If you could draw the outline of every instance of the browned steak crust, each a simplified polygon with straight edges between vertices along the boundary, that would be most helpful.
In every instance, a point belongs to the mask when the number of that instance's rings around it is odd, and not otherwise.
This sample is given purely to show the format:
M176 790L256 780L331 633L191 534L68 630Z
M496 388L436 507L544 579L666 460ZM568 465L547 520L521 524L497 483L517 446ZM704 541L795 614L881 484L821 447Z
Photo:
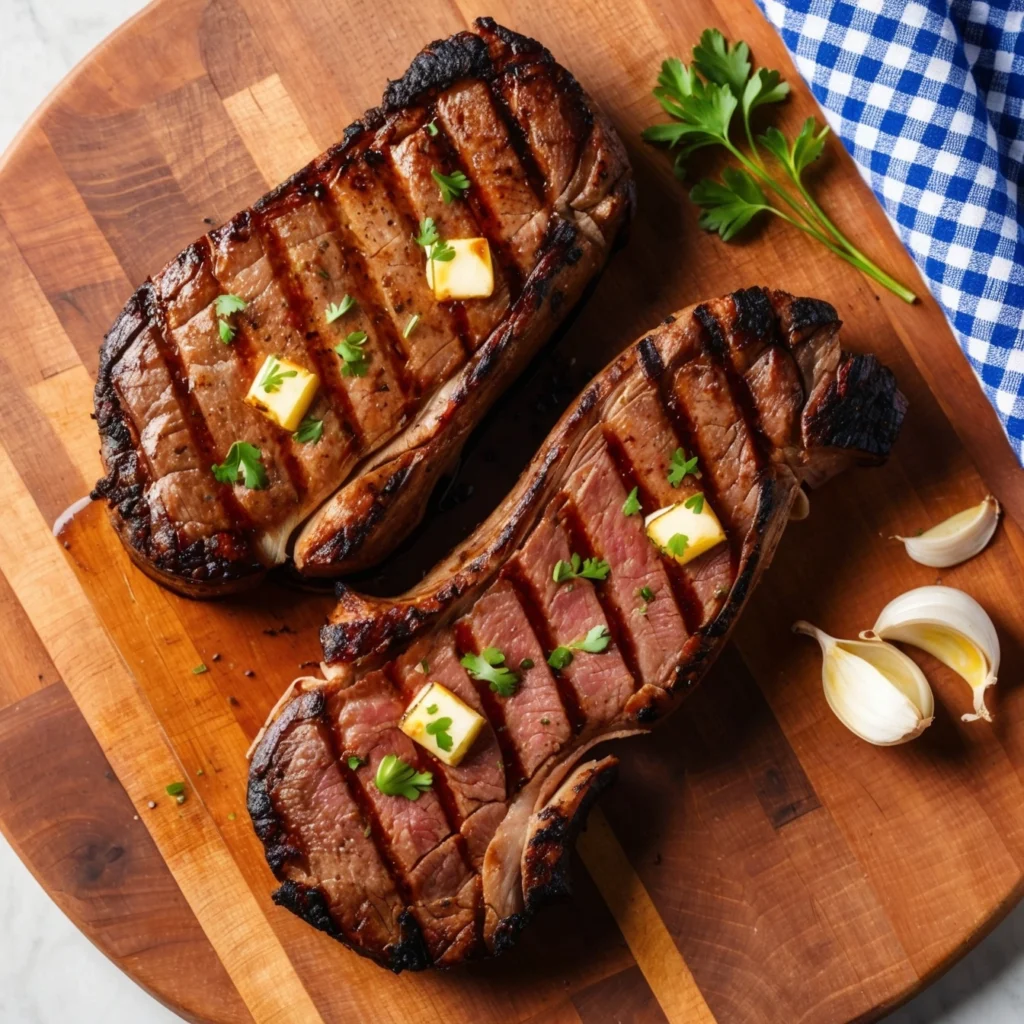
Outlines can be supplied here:
M95 399L105 473L93 495L107 499L114 525L136 563L163 583L192 596L216 595L251 585L287 556L296 530L294 558L301 573L332 576L377 562L417 523L438 474L456 456L471 427L581 297L630 218L635 195L627 159L618 138L573 78L540 44L480 18L473 29L427 45L401 78L388 84L382 103L345 131L342 141L227 223L195 242L132 296L103 343ZM418 222L429 215L447 238L484 235L494 256L496 283L491 299L438 304L425 285L422 251L414 243ZM274 353L317 373L322 385L310 414L324 421L322 440L303 445L241 401L264 358ZM261 490L217 483L210 471L237 439L260 447L269 485ZM366 332L367 375L345 376L331 346L354 329ZM230 345L221 344L213 301L224 292L241 295L249 305L231 321L237 334ZM444 205L430 171L466 171L473 186L463 201ZM325 313L347 293L358 301L353 311L336 324Z
M590 804L615 775L615 759L583 760L591 746L649 729L699 680L720 649L774 550L802 485L817 485L851 463L876 464L887 457L907 408L891 374L873 358L841 351L837 313L829 304L762 289L749 289L681 311L635 342L592 381L561 419L502 506L413 590L395 599L368 598L340 585L340 602L321 633L330 677L304 680L258 745L251 772L250 811L282 889L276 899L388 968L450 964L506 948L542 903L569 890L568 854ZM398 730L402 712L427 680L446 685L488 722L459 768L446 767ZM645 513L701 494L720 518L728 540L681 567L647 540L641 514L625 515L626 498L634 489ZM381 793L373 782L379 760L391 752L434 777L434 787L415 802ZM520 675L513 695L500 697L462 668L460 656L496 646ZM551 569L573 553L609 562L607 579L555 582ZM324 823L336 821L335 807L358 806L369 844L340 846ZM548 654L603 625L612 640L606 649L550 667ZM699 476L668 477L675 449L698 457ZM370 919L363 910L371 896L381 905L387 891L387 913ZM358 927L387 917L386 932ZM424 943L412 956L412 921ZM431 864L435 884L425 885L423 864Z

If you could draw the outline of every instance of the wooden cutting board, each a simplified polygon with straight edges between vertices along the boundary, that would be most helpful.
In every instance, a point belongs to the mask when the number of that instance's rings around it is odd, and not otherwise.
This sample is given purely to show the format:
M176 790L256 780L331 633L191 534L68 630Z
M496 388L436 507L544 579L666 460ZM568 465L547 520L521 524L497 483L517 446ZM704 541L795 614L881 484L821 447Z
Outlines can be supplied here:
M761 64L782 68L796 93L781 116L792 127L816 107L752 0L499 1L482 10L461 0L159 0L92 54L43 106L0 165L0 509L0 608L8 632L0 651L0 827L60 906L130 976L189 1019L222 1022L689 1022L745 1024L871 1020L921 987L987 931L1020 895L1024 862L1021 567L1024 483L996 422L932 299L909 308L780 223L733 247L703 234L665 156L640 144L638 130L659 117L649 91L661 58L686 52L707 24L747 39ZM369 586L403 587L481 519L510 485L573 392L616 351L672 309L761 282L830 300L840 311L849 348L875 352L896 371L911 408L896 454L883 470L849 472L813 496L811 519L792 526L726 653L696 695L651 739L621 745L623 774L581 840L575 901L543 913L509 956L452 972L393 978L270 904L272 880L244 811L245 750L279 693L318 651L316 632L331 599L274 581L248 597L202 606L168 595L132 568L97 506L78 515L58 543L50 525L100 474L90 397L100 339L134 286L208 226L222 221L339 137L425 41L456 31L481 12L544 41L613 117L633 156L641 204L633 233L578 316L488 419L420 532ZM925 659L940 705L935 726L909 747L876 750L847 734L825 710L816 648L787 629L800 616L846 636L870 625L886 599L938 575L909 561L889 535L914 531L978 500L992 490L1009 513L988 552L941 578L974 594L992 611L1005 647L994 727L959 722L970 701L966 685ZM903 279L925 290L881 212L836 141L815 174L824 203L862 248ZM164 788L186 779L189 799L179 807Z

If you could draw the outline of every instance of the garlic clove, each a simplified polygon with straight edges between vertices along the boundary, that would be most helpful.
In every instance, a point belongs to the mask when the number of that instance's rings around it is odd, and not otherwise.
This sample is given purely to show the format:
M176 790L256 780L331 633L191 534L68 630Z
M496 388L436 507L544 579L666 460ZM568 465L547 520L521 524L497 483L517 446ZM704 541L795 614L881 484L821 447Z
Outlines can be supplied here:
M789 517L790 521L801 521L809 517L810 513L810 504L809 497L806 491L802 487L797 490Z
M803 620L792 625L795 632L814 637L819 643L822 653L822 680L825 697L833 713L853 733L867 742L881 746L901 744L917 737L932 723L934 708L932 691L923 673L913 660L893 646L878 640L839 640Z
M991 540L997 526L1001 510L998 501L989 494L981 503L956 514L915 537L895 537L904 543L907 553L914 561L930 567L945 568L960 564L981 552Z
M901 641L925 650L959 674L972 687L974 711L963 715L962 721L993 720L984 700L985 691L996 683L1000 659L1000 645L994 625L982 606L971 596L955 588L935 585L918 588L897 597L883 608L872 630L861 634L863 638Z

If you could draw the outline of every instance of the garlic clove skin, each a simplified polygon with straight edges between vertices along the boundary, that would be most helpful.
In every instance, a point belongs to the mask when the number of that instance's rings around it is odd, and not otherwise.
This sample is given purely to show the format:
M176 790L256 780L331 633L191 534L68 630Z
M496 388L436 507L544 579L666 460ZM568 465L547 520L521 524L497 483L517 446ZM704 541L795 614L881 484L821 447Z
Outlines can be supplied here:
M999 502L989 494L981 503L954 515L919 535L914 537L895 537L904 543L909 558L928 567L945 568L957 565L977 555L988 545L997 527L1001 510Z
M807 493L801 486L797 490L789 517L789 521L802 521L808 518L810 514L810 501Z
M861 634L866 639L898 640L927 651L962 677L972 687L974 711L963 715L962 720L966 722L981 720L992 722L992 716L985 703L985 691L996 683L1000 660L1000 645L994 625L984 608L971 596L955 588L935 585L918 588L893 599L880 613L872 630Z
M822 681L825 696L830 708L843 725L860 738L873 745L886 746L902 744L919 736L933 721L934 701L931 689L923 673L913 660L893 646L878 640L842 640L834 638L804 620L793 624L793 631L816 638L822 651Z

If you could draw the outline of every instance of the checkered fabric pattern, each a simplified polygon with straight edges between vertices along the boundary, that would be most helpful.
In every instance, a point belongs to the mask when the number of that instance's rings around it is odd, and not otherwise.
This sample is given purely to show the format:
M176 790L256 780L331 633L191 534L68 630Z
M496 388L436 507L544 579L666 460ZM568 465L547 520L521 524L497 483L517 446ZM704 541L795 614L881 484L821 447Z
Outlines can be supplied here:
M1024 155L1024 0L897 2L893 0L758 0L769 21L778 29L797 66L882 205L944 311L984 391L995 408L1019 460L1024 464L1024 227L1019 218L1018 187Z

